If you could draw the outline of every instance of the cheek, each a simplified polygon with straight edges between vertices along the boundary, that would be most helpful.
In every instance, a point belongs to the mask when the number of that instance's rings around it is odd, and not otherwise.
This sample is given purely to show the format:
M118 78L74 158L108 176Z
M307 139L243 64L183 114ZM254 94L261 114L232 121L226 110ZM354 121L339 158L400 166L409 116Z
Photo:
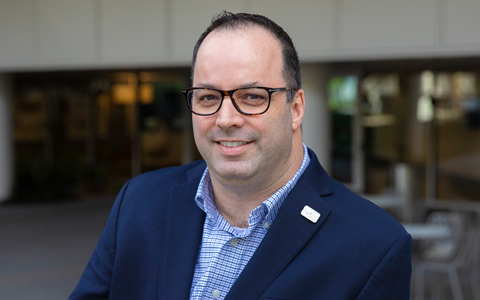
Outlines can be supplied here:
M214 120L213 120L208 117L195 116L192 118L192 122L194 138L197 147L201 147L201 145L206 145L208 139L209 133L213 127L214 125Z
M207 122L206 121L208 120L202 119L201 118L201 117L194 115L192 118L192 122L194 134L196 135L200 135L204 134Z
M288 137L285 136L285 119L279 118L278 116L275 118L268 118L268 120L264 120L264 122L260 122L254 125L254 127L263 142L269 144L272 146L278 144L278 140L284 140Z
M291 111L287 105L282 107L276 107L269 116L268 128L264 129L273 132L274 135L282 133L284 135L286 130L292 130L292 116Z
M202 128L202 122L198 120L199 119L194 117L192 120L193 130L194 138L197 145L202 142L203 139L205 134L203 129Z

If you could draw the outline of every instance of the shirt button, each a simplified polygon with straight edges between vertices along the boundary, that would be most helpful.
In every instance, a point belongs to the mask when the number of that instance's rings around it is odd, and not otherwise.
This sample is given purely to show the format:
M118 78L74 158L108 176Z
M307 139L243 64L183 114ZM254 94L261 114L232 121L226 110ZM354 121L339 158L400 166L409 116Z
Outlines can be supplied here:
M230 241L231 246L235 246L238 245L238 239L235 238Z
M215 298L218 298L220 295L220 291L219 290L215 290L212 292L212 296Z
M269 222L265 222L264 224L264 228L267 229L271 226L270 225Z

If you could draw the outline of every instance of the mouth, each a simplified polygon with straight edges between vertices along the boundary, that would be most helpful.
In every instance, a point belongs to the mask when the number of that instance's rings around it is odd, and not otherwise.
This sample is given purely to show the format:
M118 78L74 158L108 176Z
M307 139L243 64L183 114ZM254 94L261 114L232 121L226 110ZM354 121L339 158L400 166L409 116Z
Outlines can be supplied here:
M250 143L249 142L233 141L235 142L223 141L222 141L217 142L223 146L228 147L235 147L240 146L246 144Z

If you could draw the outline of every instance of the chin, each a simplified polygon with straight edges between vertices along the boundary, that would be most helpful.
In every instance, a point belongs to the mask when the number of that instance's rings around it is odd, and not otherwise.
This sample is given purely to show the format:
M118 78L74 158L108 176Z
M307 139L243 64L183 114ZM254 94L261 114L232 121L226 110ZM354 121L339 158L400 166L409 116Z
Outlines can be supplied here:
M251 177L251 176L250 172L246 172L241 170L219 170L218 174L223 178L225 179L232 180L236 180L236 179L240 180L244 180L249 177Z
M225 163L227 164L223 164L220 166L215 166L215 170L218 175L219 176L224 179L229 180L244 180L253 176L251 168L245 165L241 166L240 167L238 163Z

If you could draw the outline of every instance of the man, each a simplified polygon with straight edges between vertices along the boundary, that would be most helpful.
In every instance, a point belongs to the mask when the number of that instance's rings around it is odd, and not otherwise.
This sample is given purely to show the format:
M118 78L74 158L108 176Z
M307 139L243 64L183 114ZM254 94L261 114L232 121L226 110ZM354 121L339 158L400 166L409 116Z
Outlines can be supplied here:
M411 238L397 222L382 210L356 195L329 177L320 165L314 153L303 146L301 128L305 107L304 93L301 88L298 56L290 39L280 27L265 17L256 15L223 13L214 20L195 45L192 70L193 88L183 91L192 114L195 142L205 161L144 174L133 179L122 188L96 249L71 299L369 299L408 299L411 268Z

